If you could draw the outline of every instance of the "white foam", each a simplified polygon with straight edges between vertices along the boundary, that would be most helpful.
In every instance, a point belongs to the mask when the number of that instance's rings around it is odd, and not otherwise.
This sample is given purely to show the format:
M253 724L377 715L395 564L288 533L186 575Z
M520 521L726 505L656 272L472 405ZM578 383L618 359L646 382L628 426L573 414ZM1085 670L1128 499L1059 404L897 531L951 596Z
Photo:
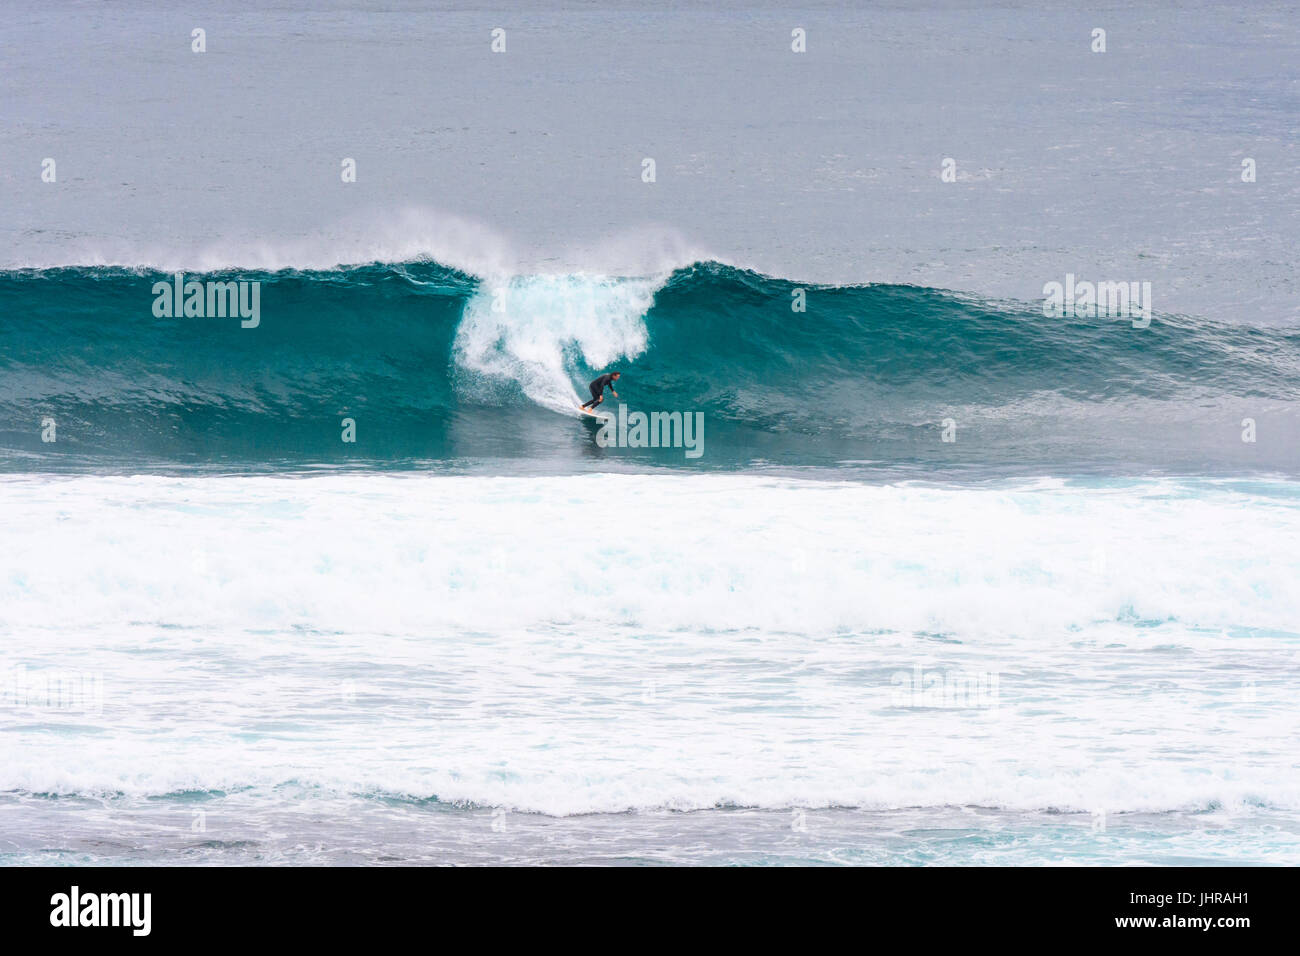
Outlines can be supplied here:
M695 262L718 258L674 229L646 224L593 235L589 241L566 241L541 251L516 243L508 234L472 218L449 214L428 206L414 205L380 211L357 213L304 234L280 233L273 239L227 235L215 239L154 241L113 237L69 237L56 248L40 247L9 251L0 263L3 268L54 268L64 266L111 266L199 272L233 269L276 271L284 269L321 270L371 263L398 263L429 260L466 273L499 282L520 274L557 275L580 272L630 276L665 274Z
M407 794L563 814L645 807L978 805L1099 811L1300 806L1293 742L1300 731L1293 695L1300 614L1300 499L1288 482L1253 482L1259 493L1165 480L1089 489L1045 483L979 488L880 486L742 476L398 477L368 475L313 478L15 478L0 480L0 673L86 672L103 679L102 713L0 706L0 790L147 793L286 784ZM997 706L899 706L897 681L926 676L998 675Z
M576 415L576 406L590 396L574 392L575 359L579 358L590 368L602 370L619 360L635 358L645 350L648 338L644 317L653 301L654 292L666 277L633 279L582 275L547 276L529 275L486 280L467 305L455 337L454 354L457 365L472 376L476 393L481 391L481 378L518 385L529 399L547 408Z

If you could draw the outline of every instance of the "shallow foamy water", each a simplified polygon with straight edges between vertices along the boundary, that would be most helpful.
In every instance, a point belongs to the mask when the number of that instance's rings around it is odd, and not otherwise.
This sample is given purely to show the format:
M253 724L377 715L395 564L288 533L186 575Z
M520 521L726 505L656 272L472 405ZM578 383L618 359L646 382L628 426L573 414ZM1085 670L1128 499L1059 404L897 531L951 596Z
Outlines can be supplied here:
M351 475L314 478L61 478L0 481L6 549L0 560L4 684L0 724L0 847L10 860L256 861L823 861L828 862L1295 861L1300 779L1292 742L1300 728L1289 696L1300 662L1296 488L1287 481L1006 482L986 487L928 487L749 476L468 477Z

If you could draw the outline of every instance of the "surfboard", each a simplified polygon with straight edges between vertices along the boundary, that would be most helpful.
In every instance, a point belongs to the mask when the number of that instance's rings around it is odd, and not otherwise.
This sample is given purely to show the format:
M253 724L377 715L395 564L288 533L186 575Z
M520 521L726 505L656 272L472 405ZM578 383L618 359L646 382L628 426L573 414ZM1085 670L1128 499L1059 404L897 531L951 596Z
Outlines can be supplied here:
M582 415L593 418L598 421L604 421L612 417L612 416L605 414L598 414L595 412L580 406L579 405L578 410Z

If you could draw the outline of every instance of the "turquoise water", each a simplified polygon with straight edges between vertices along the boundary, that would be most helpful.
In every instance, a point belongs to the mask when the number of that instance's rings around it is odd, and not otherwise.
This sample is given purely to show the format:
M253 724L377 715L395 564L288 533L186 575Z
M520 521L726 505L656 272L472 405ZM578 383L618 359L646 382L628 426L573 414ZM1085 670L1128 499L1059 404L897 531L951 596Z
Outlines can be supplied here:
M310 272L218 272L187 279L259 283L259 325L245 329L238 317L158 317L154 285L170 290L172 274L101 267L0 272L0 466L9 471L361 468L471 467L491 460L513 472L639 468L845 467L880 477L985 477L1010 474L1295 473L1300 466L1300 332L1157 314L1145 329L1124 318L1044 318L1040 304L997 302L912 286L809 286L708 262L645 278L573 275L478 279L431 263L403 263ZM601 447L595 423L575 416L589 379L617 366L627 412L699 414L705 430L702 454L687 459L679 448ZM1242 441L1246 418L1255 423L1256 440ZM343 441L344 419L353 421L356 441ZM791 310L800 291L807 311ZM55 442L41 426L56 423Z

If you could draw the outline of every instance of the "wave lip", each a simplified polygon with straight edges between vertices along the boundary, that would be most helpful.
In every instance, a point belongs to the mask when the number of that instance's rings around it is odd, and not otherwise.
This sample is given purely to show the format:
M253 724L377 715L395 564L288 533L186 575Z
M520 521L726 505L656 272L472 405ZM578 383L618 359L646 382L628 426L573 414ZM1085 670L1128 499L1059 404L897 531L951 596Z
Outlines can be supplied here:
M478 221L420 206L410 206L396 211L354 214L326 228L270 240L258 236L228 237L213 241L153 243L107 236L70 238L58 250L42 255L13 252L0 269L50 271L62 269L113 268L155 272L293 271L297 272L345 270L375 264L438 264L470 275L498 279L531 274L589 274L634 275L665 274L711 256L672 227L652 226L610 232L593 241L573 244L534 255L521 252L508 238ZM23 239L38 239L40 230L24 233Z

